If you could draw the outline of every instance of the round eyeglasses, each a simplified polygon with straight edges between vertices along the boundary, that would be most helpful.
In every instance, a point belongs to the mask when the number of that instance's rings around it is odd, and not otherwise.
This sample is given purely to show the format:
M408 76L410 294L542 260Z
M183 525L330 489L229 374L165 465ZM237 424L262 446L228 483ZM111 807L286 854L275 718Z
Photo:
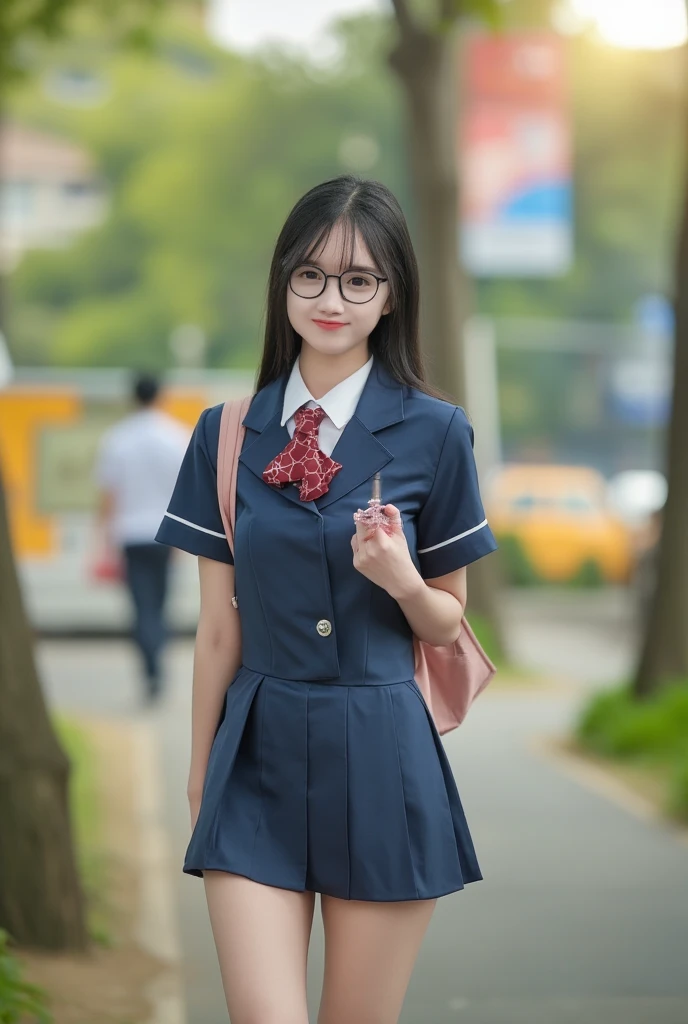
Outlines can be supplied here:
M326 287L328 278L332 277L338 279L340 294L344 300L353 303L361 304L371 301L377 294L380 282L388 281L386 277L380 277L368 271L349 270L340 275L327 275L319 268L313 265L303 264L295 269L290 276L289 283L290 288L297 296L305 298L315 298L322 294Z

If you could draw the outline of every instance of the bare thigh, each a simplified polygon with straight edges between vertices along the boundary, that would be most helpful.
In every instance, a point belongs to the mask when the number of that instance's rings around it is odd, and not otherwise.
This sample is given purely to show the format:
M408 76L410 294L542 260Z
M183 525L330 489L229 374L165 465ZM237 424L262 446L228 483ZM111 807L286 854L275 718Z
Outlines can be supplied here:
M264 885L238 875L215 871L204 871L204 880L211 925L216 945L227 1005L232 1024L308 1024L306 993L306 967L314 904L314 892L302 893Z
M396 1024L419 949L437 900L384 903L349 901L323 895L321 900L325 937L325 972L318 1024Z

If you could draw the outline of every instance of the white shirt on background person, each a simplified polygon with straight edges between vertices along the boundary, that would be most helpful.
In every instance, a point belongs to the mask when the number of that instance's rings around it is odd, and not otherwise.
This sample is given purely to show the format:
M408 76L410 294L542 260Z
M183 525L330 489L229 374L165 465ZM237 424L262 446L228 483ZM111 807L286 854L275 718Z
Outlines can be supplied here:
M113 494L112 541L119 546L141 543L153 543L173 490L190 435L180 422L155 407L149 407L136 411L106 431L101 441L94 475L99 486Z

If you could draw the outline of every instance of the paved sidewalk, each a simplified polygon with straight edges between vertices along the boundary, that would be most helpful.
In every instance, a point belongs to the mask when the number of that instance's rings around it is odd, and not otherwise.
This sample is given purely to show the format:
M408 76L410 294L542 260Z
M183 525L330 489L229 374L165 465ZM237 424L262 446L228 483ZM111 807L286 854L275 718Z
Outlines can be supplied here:
M526 691L493 687L476 703L465 726L446 740L485 879L439 902L409 990L402 1024L651 1024L688 1023L688 844L673 828L644 819L578 780L537 751L538 739L565 732L587 686ZM51 703L61 708L128 716L139 714L133 655L125 643L48 641L39 645L39 665ZM170 650L171 684L162 707L146 716L157 723L161 743L168 829L177 861L180 865L189 832L185 796L189 735L191 643L176 643ZM226 1017L201 883L178 872L176 883L184 957L188 1019L193 1024L220 1024ZM322 934L317 922L311 947L310 994L315 1019L322 964Z

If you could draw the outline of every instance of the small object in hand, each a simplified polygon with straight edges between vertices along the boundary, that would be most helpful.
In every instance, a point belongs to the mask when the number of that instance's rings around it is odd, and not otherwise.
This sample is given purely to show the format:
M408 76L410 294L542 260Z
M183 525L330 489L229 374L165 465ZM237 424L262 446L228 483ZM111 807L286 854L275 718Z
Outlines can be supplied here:
M390 535L394 528L402 526L400 514L391 517L384 513L381 501L381 478L378 471L373 478L371 497L368 502L368 506L365 510L359 509L353 514L354 522L363 524L372 531L376 530L379 525Z

